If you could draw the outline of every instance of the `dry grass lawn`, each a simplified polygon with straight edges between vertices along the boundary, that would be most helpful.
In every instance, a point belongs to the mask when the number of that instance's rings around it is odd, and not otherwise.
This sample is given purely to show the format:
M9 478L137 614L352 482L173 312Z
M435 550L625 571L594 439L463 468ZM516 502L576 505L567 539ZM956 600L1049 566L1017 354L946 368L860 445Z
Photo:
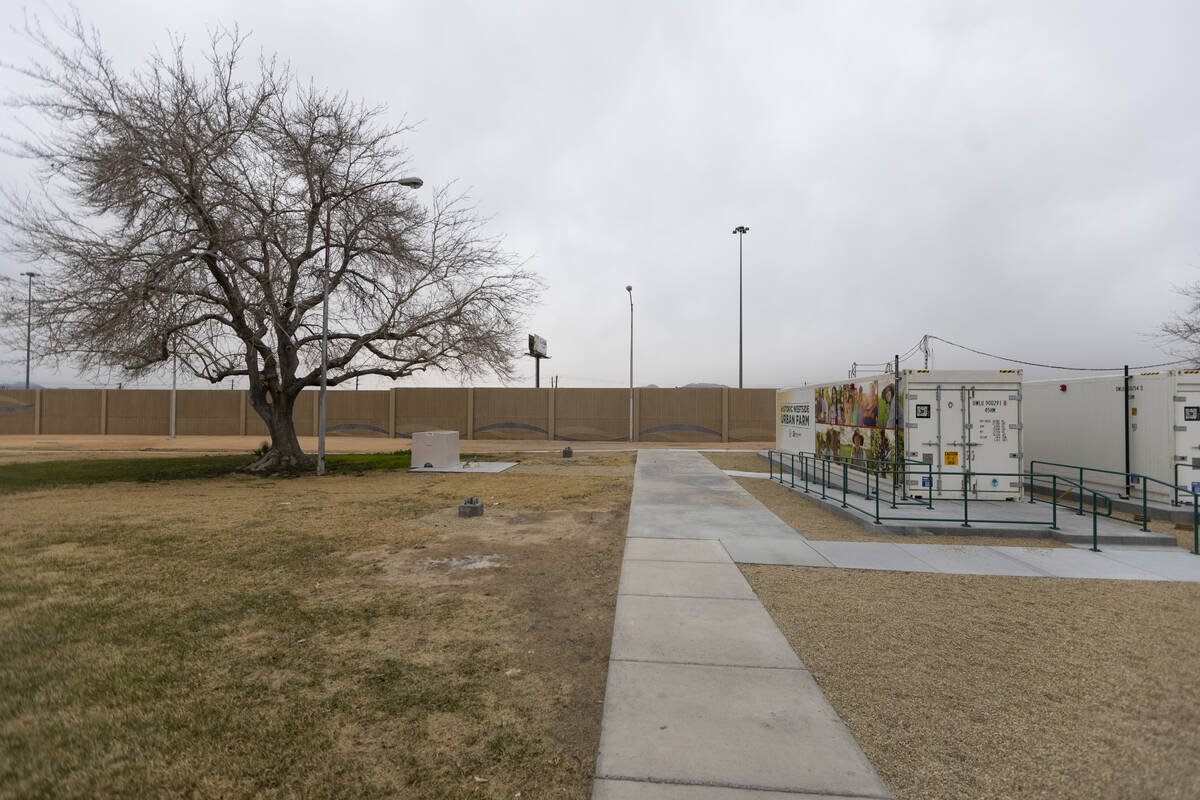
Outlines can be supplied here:
M1200 798L1200 603L1200 585L1189 584L916 574L744 565L743 572L898 800L925 798Z
M0 797L239 797L586 798L590 792L634 454L627 453L521 466L497 475L377 474L280 479L244 476L157 484L110 484L8 495L0 536ZM469 494L487 503L484 518L458 519L456 507Z

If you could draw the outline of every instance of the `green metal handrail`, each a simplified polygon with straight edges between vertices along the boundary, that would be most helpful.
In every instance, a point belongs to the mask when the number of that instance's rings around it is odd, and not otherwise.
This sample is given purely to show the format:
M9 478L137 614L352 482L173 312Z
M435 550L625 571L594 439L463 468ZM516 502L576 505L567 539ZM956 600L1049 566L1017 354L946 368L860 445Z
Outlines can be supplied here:
M1035 465L1065 468L1079 471L1082 484L1084 472L1093 472L1125 477L1126 482L1136 477L1141 484L1142 506L1142 515L1141 530L1148 531L1149 516L1147 483L1153 483L1172 490L1173 496L1172 506L1182 506L1178 499L1181 491L1192 496L1193 554L1200 555L1200 492L1179 485L1178 470L1181 466L1193 466L1182 462L1174 464L1174 485L1156 478L1138 473L1118 471L1038 460L1034 460L1029 463L1031 474ZM1079 511L1076 513L1082 514L1082 494L1080 494ZM1031 502L1033 502L1032 479L1031 481ZM1053 496L1057 503L1057 494Z
M933 470L931 465L920 462L911 462L926 468L926 474L930 479L928 508L933 509L933 477L956 476L962 479L963 512L961 517L910 517L882 514L880 508L879 476L895 472L865 467L859 469L868 474L864 499L871 500L869 478L872 474L876 477L875 507L872 511L849 501L855 494L851 489L847 467L843 462L842 481L842 508L851 508L874 518L875 525L885 520L936 522L961 522L961 527L971 527L970 508L970 480L980 476L1030 478L1031 488L1037 479L1048 480L1052 487L1052 497L1057 499L1057 488L1060 481L1092 495L1092 550L1098 552L1098 517L1104 515L1099 512L1098 502L1101 498L1106 501L1107 515L1111 515L1112 498L1089 487L1053 473L1016 472L1012 473ZM787 453L770 449L767 456L770 463L770 477L774 480L774 461L778 455L780 468L779 483L783 484L783 462L785 455L790 462L791 485L795 488L796 460L799 459L804 491L809 492L810 467L813 474L820 472L819 484L823 500L827 497L826 489L833 486L829 466L838 462L833 459L805 453ZM975 523L1042 525L1048 522L1050 530L1057 530L1057 511L1059 504L1051 501L1051 518L1047 520L975 519ZM893 467L902 462L884 462ZM893 495L893 508L897 507Z

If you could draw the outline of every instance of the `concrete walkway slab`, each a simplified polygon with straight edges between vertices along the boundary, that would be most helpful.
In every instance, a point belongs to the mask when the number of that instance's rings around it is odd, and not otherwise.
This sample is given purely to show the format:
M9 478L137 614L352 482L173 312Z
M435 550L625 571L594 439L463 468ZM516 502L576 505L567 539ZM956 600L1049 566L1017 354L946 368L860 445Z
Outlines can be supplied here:
M905 551L895 544L884 542L809 541L810 545L822 556L839 568L920 572L939 572L936 568Z
M1028 563L1013 558L990 547L897 543L898 547L940 572L958 574L1045 577L1049 574Z
M804 539L798 536L791 538L775 538L727 536L720 540L729 555L737 563L829 567L834 565L819 553Z
M635 497L631 506L628 527L630 536L644 538L718 539L726 535L733 535L787 538L798 538L796 531L751 497L758 507L727 504L722 503L720 498L713 496L699 504L680 505L657 503L639 504Z
M1106 549L1102 554L1107 558L1130 567L1148 572L1164 579L1175 581L1200 582L1200 557L1189 553L1181 555L1177 552L1163 552L1159 551Z
M1053 577L1128 580L1142 580L1159 581L1167 579L1108 557L1103 554L1070 548L1026 548L1001 546L994 549L1045 572Z
M614 661L610 663L605 705L605 719L596 771L598 779L655 781L712 785L734 788L886 798L891 796L852 737L807 672L793 669L762 669Z
M707 598L726 598L755 600L756 596L734 562L713 563L629 560L623 563L620 577L619 594L631 594Z
M611 655L612 659L715 665L803 669L803 664L758 600L705 599L624 595L618 599Z
M626 544L624 559L630 560L688 561L695 562L723 563L729 561L729 555L718 540L713 539L701 540L638 538L628 538Z
M621 780L597 780L593 796L593 800L867 800L863 795L836 795L767 791L686 784L671 784L656 782Z

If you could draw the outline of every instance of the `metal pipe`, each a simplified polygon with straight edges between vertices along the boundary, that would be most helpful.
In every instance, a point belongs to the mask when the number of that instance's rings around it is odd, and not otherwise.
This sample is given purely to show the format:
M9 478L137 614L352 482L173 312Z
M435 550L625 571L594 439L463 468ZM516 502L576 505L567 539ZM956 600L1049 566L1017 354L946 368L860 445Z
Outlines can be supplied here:
M743 388L743 238L744 234L749 232L749 228L743 225L739 225L732 231L739 236L739 353L738 376L738 388Z
M1129 396L1130 386L1130 377L1129 366L1125 364L1124 369L1123 389L1124 397L1124 448L1125 470L1125 494L1128 498L1131 492L1131 485L1130 472L1131 468L1130 447L1130 400Z
M29 391L30 385L31 342L32 316L32 279L37 276L37 273L30 271L21 273L21 275L28 277L27 312L27 324L25 374L25 389Z

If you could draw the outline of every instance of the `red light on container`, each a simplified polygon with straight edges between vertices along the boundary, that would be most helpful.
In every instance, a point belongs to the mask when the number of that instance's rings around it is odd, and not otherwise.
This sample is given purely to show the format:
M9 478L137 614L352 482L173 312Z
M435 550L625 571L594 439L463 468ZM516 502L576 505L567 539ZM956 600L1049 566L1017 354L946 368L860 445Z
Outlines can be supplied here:
M1068 387L1067 388L1067 384L1060 384L1060 388L1059 386L1061 392L1066 392Z

